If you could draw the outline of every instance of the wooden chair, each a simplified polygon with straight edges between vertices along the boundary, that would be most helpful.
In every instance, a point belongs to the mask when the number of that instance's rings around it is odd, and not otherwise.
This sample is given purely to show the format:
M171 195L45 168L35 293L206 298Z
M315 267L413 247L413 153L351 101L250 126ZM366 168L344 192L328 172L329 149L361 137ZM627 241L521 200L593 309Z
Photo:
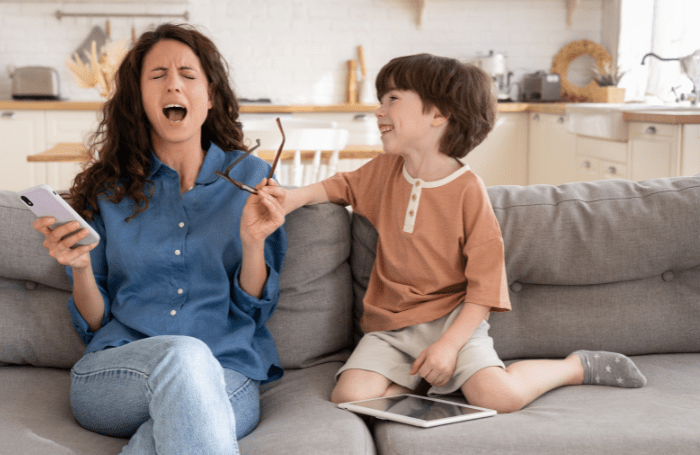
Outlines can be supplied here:
M276 173L276 177L281 185L294 186L305 186L322 180L334 174L337 169L340 151L347 145L349 138L349 130L338 128L336 122L311 121L292 119L283 119L282 124L286 138L284 147ZM254 144L256 139L260 140L260 149L254 153L262 159L271 162L281 142L281 135L275 121L267 120L245 122L243 126L244 135L249 145Z

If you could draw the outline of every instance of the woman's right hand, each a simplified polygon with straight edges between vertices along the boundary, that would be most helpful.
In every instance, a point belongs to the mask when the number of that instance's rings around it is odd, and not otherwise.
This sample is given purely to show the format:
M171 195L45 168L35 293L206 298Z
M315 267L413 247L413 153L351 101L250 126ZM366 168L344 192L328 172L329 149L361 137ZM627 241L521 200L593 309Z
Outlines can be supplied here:
M50 256L55 258L59 263L65 266L69 266L75 269L84 269L91 265L89 252L96 247L98 243L72 248L77 242L88 236L89 231L84 228L64 239L64 237L80 228L78 221L73 221L52 230L49 226L55 223L55 219L51 217L43 217L33 221L33 228L45 236L45 240L43 245L48 251Z

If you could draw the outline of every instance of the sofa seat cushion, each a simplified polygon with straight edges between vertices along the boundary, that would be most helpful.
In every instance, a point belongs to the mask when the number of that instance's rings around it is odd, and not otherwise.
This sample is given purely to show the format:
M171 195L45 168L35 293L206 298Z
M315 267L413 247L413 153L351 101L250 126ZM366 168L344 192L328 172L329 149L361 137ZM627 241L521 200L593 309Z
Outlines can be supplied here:
M81 427L72 415L69 399L70 389L70 372L66 370L25 366L0 367L0 410L0 429L1 453L31 455L107 455L120 453L127 440L104 436L87 430Z
M700 408L696 397L700 396L700 353L638 356L632 358L648 379L647 386L639 389L624 389L596 386L563 387L547 393L520 411L479 420L442 426L431 429L421 429L396 423L377 422L374 431L378 453L395 455L504 454L534 455L574 453L578 455L612 453L619 455L668 454L696 454L700 445Z
M266 385L261 388L261 419L257 428L239 442L241 453L254 454L300 455L319 454L359 454L368 455L376 453L373 440L369 430L362 419L353 413L339 409L329 400L334 383L334 375L343 363L335 362L298 370L287 371L281 380Z

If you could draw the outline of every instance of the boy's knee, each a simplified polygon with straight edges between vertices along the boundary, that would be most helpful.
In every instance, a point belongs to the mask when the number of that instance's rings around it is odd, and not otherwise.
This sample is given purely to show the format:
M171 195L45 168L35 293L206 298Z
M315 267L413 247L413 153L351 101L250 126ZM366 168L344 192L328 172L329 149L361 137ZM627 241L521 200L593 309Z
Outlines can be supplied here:
M378 373L361 370L347 370L341 374L336 385L333 390L331 396L331 401L336 404L345 402L366 400L383 396L391 382Z
M487 372L481 375L479 371L466 382L462 387L462 391L469 404L475 406L495 410L499 413L509 413L517 411L523 408L528 403L525 397L511 384L499 374L495 377Z

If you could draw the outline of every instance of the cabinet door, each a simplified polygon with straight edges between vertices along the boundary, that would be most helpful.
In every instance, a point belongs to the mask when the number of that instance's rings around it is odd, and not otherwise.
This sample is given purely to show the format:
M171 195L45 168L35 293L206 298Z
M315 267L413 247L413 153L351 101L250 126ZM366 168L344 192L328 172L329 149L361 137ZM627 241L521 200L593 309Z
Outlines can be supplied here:
M3 110L0 114L0 163L0 190L18 191L40 183L35 173L35 167L26 160L28 156L43 151L44 143L44 113L40 111L23 110L19 111Z
M578 156L576 159L576 180L586 182L599 180L601 179L600 168L601 166L599 160L590 157Z
M527 185L528 120L528 115L524 113L499 113L494 128L484 141L473 150L462 160L471 166L473 171L482 178L487 186L504 185Z
M641 181L655 178L675 176L679 175L680 141L680 125L674 125L639 123L631 123L629 130L629 138L631 173L631 179L635 181Z
M681 163L681 175L690 176L700 174L700 124L684 124L682 130L683 140L681 154L682 152Z
M575 152L576 136L566 129L564 116L551 114L531 113L529 124L529 151L528 174L528 184L544 184L557 185L577 180L575 163L576 159Z

